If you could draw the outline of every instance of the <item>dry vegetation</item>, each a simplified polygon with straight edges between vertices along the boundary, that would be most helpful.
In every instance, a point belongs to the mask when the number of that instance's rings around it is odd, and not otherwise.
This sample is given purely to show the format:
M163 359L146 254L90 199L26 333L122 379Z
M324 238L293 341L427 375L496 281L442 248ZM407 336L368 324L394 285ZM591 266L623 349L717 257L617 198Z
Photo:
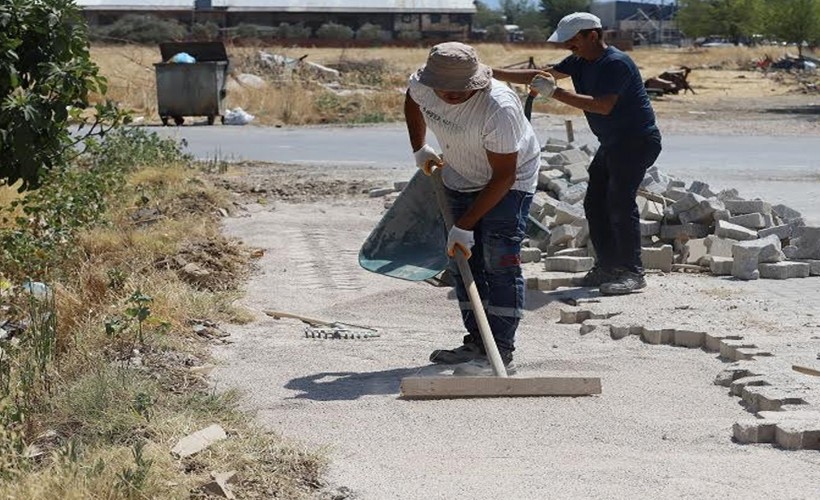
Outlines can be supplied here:
M237 471L233 491L242 498L300 498L312 495L319 489L324 458L257 427L236 408L236 394L218 394L207 382L210 343L222 341L220 337L198 337L192 325L249 321L247 312L233 305L253 254L240 243L226 239L219 231L219 211L232 211L235 207L226 191L212 185L213 174L205 174L186 160L147 166L129 173L124 189L112 201L103 223L79 231L69 244L77 247L50 276L51 298L35 299L16 285L22 278L0 267L0 320L25 321L29 325L19 332L5 324L13 336L0 343L0 385L14 388L0 395L0 498L19 499L48 498L204 498L200 487L211 480L211 472ZM216 422L223 427L229 438L189 458L175 459L169 451L180 438ZM44 360L44 370L31 369L27 362L40 360L22 348L45 330L53 331L56 350ZM1 205L22 196L7 187L0 187ZM145 305L148 316L138 322L128 310ZM33 385L26 377L41 381Z
M226 103L228 107L241 107L257 117L257 124L290 125L392 121L401 119L403 92L407 76L424 62L428 49L386 48L353 49L331 48L301 48L274 46L229 47L233 76L250 72L265 78L266 86L260 90L243 86L231 77ZM706 107L718 100L727 98L738 99L794 93L799 89L795 82L768 77L762 73L748 70L749 62L768 54L775 58L784 55L785 49L776 47L745 48L730 47L702 49L642 49L631 52L645 78L657 75L667 69L684 65L695 69L689 80L699 93L695 101L688 96L671 96L656 104L657 112L681 113L688 106ZM153 64L159 60L158 48L131 45L93 46L92 56L109 80L111 97L132 109L150 123L158 122ZM259 50L295 58L307 56L306 60L342 70L341 88L352 92L341 94L322 86L324 82L309 72L298 73L292 80L282 79L282 73L259 65L257 54ZM481 44L477 48L483 61L492 66L501 67L525 62L532 56L537 65L543 66L557 62L566 55L565 51L513 45ZM564 114L576 114L574 110L553 101L536 101L536 111Z

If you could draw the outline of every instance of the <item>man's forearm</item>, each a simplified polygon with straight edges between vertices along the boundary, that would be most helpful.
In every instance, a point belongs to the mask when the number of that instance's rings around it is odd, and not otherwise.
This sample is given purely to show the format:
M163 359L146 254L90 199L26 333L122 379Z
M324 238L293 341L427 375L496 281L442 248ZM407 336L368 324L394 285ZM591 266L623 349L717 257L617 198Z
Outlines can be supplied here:
M505 197L515 182L515 173L511 174L513 175L493 177L480 193L466 213L454 224L463 229L472 230L482 218Z
M426 124L422 113L417 103L407 94L405 99L404 110L405 118L410 140L411 146L414 152L419 150L425 144L426 136Z
M544 69L507 69L493 68L493 78L501 81L524 85L529 85L534 78L540 74L550 74L557 80L567 78L568 75L556 71L552 68Z
M617 99L617 95L600 97L596 98L591 96L578 94L561 88L556 88L552 96L553 99L573 107L596 114L607 115L611 112Z

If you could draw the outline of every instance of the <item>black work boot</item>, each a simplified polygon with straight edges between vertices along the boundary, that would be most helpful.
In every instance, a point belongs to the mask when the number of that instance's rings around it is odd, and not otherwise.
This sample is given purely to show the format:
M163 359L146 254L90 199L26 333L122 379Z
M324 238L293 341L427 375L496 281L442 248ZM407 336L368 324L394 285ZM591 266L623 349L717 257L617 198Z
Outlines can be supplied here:
M612 281L615 277L614 270L602 267L596 264L581 280L581 287L598 287L607 282Z
M602 284L599 291L604 295L622 295L632 293L647 286L643 273L629 271L624 269L619 269L612 280Z
M472 335L466 335L464 338L464 344L456 348L447 350L443 349L434 350L429 357L430 362L437 364L458 364L471 361L483 355L483 350L481 345L476 341Z
M484 354L472 360L458 365L454 369L454 376L494 376L495 373L489 360L486 354ZM517 372L517 368L513 360L513 355L512 351L499 349L500 357L508 375L513 375Z

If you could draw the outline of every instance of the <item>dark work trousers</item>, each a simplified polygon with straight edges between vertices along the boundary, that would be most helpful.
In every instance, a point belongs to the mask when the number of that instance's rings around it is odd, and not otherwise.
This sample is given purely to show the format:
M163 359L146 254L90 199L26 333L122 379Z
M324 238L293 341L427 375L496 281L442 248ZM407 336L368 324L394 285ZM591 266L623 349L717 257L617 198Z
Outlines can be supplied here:
M604 268L624 268L632 272L642 273L641 252L641 240L639 212L636 202L636 195L647 169L654 164L661 150L661 136L657 130L647 135L626 139L610 146L601 146L592 161L588 170L589 182L584 204L591 240L597 256L597 264Z
M473 227L475 243L468 263L485 310L490 328L499 351L513 352L515 335L524 308L525 284L520 265L520 251L526 228L529 210L533 195L522 191L511 190ZM464 325L469 334L468 339L479 346L483 345L475 316L468 296L455 261L451 259L449 268L455 279L457 295ZM468 210L478 196L480 192L461 192L445 189L453 216L456 221Z

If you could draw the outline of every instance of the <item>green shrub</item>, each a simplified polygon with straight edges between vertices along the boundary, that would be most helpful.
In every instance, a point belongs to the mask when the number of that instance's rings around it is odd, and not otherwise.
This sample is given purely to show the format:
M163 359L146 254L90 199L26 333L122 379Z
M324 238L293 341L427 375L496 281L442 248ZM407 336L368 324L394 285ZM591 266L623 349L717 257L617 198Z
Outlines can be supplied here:
M399 40L410 41L417 41L422 39L422 33L417 30L403 30L398 33L397 37Z
M324 24L317 30L316 35L319 39L334 40L351 40L354 36L354 32L351 27L330 22L325 24Z
M191 34L194 39L205 41L215 40L219 38L219 26L213 22L209 21L204 23L194 23L191 29Z
M277 29L276 36L282 39L302 39L311 37L312 32L310 28L305 26L301 23L293 24L293 25L286 23L281 23Z
M544 31L538 28L528 28L523 31L523 38L525 42L530 43L541 43L546 41L547 36Z
M356 32L356 39L362 40L375 41L379 41L387 39L388 37L386 33L380 26L369 23L364 23Z
M185 39L188 35L187 28L175 20L159 18L153 15L129 14L119 19L112 25L100 28L95 32L95 36L137 43L152 44Z

